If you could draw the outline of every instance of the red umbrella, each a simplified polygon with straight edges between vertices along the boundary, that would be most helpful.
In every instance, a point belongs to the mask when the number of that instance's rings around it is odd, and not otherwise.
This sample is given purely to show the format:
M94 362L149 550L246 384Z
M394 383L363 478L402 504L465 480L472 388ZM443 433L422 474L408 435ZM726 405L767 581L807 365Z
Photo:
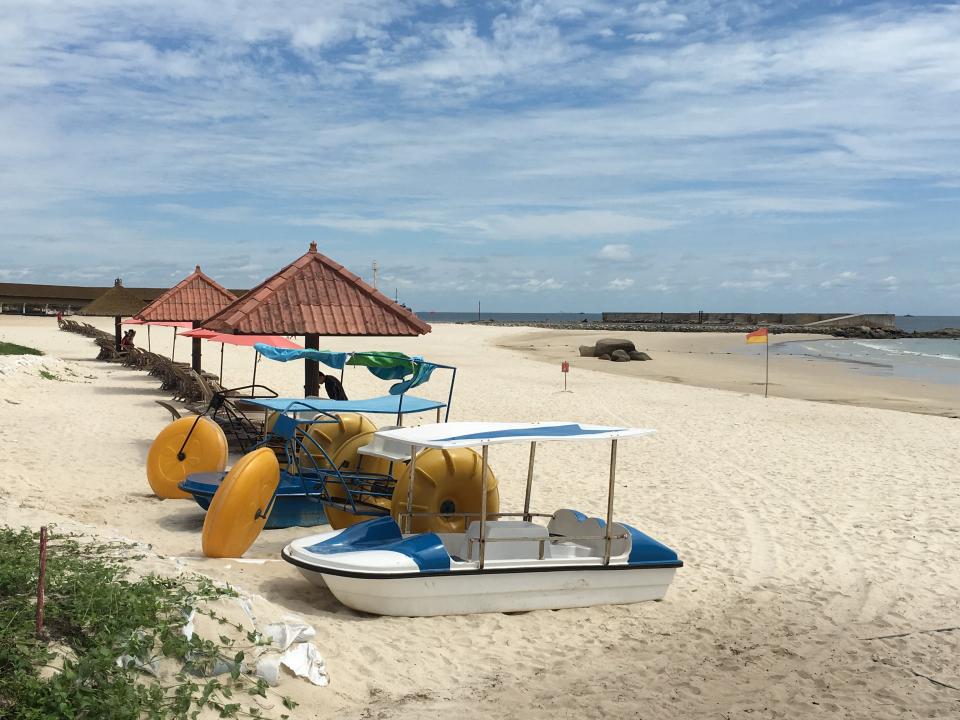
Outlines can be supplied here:
M276 348L293 349L302 349L304 347L282 336L268 335L247 335L221 334L215 333L213 337L207 338L217 342L241 346L253 346L259 343L269 345Z
M178 334L188 337L194 338L209 339L219 334L217 332L203 328L196 328L190 330L184 331Z
M302 346L282 336L266 335L240 335L220 333L203 328L197 328L192 330L184 331L179 334L194 338L200 338L221 343L220 380L223 384L223 358L225 344L251 347L256 344L261 343L279 348L292 349L302 349ZM255 384L257 366L259 358L259 353L255 353L252 384Z

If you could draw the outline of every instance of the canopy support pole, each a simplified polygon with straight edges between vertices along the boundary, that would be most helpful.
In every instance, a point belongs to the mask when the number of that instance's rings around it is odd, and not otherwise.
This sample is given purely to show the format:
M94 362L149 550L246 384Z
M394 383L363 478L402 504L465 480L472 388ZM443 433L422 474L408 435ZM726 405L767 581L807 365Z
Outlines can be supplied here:
M413 519L413 504L414 486L416 467L416 461L417 447L411 444L411 457L409 465L409 473L407 493L406 531L408 534L412 533Z
M445 417L444 422L449 421L449 416L452 402L452 398L456 377L457 369L453 367L451 381L449 391Z
M259 353L254 350L254 361L251 392L251 397L255 396L255 390L256 380L256 376L257 368L259 357Z
M305 376L304 391L305 397L319 397L319 363L315 360L305 359ZM319 350L319 335L309 333L305 335L305 347L309 349Z
M478 569L483 570L484 566L486 533L487 511L488 471L488 453L489 445L485 443L482 447L482 485L481 508L481 520L479 538L480 549ZM470 530L467 526L466 530Z
M121 316L117 315L119 316L115 316L115 348L118 353L121 349Z
M202 352L201 345L201 339L195 336L192 340L192 368L195 372L200 373L202 372L201 367L201 356ZM192 321L192 327L195 328L199 327L199 323L196 321Z
M531 442L525 495L524 508L524 513L523 518L526 523L531 521L530 509L532 489L532 484L536 450L536 442Z
M175 361L175 353L177 334L177 328L173 326L173 344L171 354L171 361Z
M605 537L604 566L609 565L612 536L613 509L616 472L617 452L617 438L611 440L610 470L609 477L608 496L606 520Z
M224 354L225 343L221 343L221 356L220 360L219 381L221 386L224 386L223 376L223 372Z
M148 323L147 326L148 348L148 352L152 352L151 339L151 327Z

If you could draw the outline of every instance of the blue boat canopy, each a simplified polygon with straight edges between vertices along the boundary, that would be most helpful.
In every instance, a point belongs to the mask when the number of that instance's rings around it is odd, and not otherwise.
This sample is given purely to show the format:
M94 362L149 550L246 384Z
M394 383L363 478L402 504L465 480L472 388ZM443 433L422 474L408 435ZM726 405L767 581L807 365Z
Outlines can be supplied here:
M350 353L326 350L278 348L259 343L254 346L257 352L269 359L284 362L303 359L312 360L341 371L346 365L367 367L372 374L381 379L388 380L401 380L389 388L390 395L401 395L414 388L427 382L435 369L453 367L428 362L417 356L408 356L402 353L385 351L366 351Z
M384 438L419 447L446 449L460 447L473 447L493 444L523 442L539 442L569 440L609 440L652 435L655 431L651 429L624 427L599 426L568 422L515 423L494 422L454 422L378 431L377 435Z

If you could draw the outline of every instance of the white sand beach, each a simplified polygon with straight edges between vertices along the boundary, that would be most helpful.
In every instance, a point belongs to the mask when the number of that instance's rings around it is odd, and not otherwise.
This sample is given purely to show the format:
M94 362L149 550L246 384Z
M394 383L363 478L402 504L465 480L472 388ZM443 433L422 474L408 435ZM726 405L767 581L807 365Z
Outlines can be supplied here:
M88 338L58 331L54 318L1 316L0 339L40 348L47 355L18 364L0 357L0 522L11 525L61 523L148 543L173 564L226 581L314 624L331 681L325 689L291 679L283 688L301 702L297 718L864 718L956 718L960 710L960 501L956 481L960 458L960 421L947 417L848 404L858 390L850 381L835 398L825 369L822 402L756 394L756 387L722 389L685 384L693 370L677 353L655 352L655 362L602 367L574 357L579 336L559 332L438 324L428 336L408 339L322 339L332 350L383 349L409 352L459 367L451 420L565 420L657 428L654 438L621 443L616 515L676 549L685 563L664 602L570 610L411 619L368 616L346 609L278 558L281 547L305 529L264 531L243 561L204 559L199 548L203 513L191 500L156 500L143 472L147 448L170 416L153 401L168 399L147 373L95 361L96 347ZM539 453L534 505L547 512L566 506L591 514L604 513L607 447L558 443ZM523 447L493 447L489 460L500 481L501 508L521 505L526 467ZM302 394L302 365L261 362L257 380L291 396ZM228 346L224 374L227 386L249 383L254 351ZM343 382L352 398L383 394L383 384L361 369L352 369ZM907 385L869 390L877 396L928 402ZM447 379L439 373L417 393L445 400ZM562 393L558 357L572 360L571 393ZM153 330L152 349L169 355L171 330ZM217 372L220 345L206 344L205 368ZM180 340L177 357L186 360L189 344ZM40 377L41 364L58 379Z

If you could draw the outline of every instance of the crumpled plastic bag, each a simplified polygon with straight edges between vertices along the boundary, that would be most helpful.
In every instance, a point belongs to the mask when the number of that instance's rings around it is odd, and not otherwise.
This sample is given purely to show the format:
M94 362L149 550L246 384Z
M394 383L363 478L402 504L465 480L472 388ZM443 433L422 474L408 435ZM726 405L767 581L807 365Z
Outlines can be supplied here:
M269 638L273 644L279 646L282 650L286 650L294 643L310 642L315 638L316 632L313 627L304 623L274 623L267 625L264 633L265 637Z
M330 683L322 656L312 642L316 636L316 630L310 625L295 617L288 617L285 622L267 624L263 629L254 612L253 604L250 598L241 597L236 600L240 607L264 638L270 640L271 645L258 648L252 651L255 656L255 673L273 687L280 683L281 667L285 667L296 676L305 678L314 685L323 687ZM194 635L195 610L191 609L185 616L185 624L181 630L188 639ZM219 664L214 670L215 674L233 669L229 664Z
M272 686L279 683L281 666L286 668L295 675L306 679L314 685L325 686L330 683L322 656L311 641L317 634L312 626L302 623L292 623L272 623L266 627L264 634L280 651L269 649L258 658L257 663L256 674Z

